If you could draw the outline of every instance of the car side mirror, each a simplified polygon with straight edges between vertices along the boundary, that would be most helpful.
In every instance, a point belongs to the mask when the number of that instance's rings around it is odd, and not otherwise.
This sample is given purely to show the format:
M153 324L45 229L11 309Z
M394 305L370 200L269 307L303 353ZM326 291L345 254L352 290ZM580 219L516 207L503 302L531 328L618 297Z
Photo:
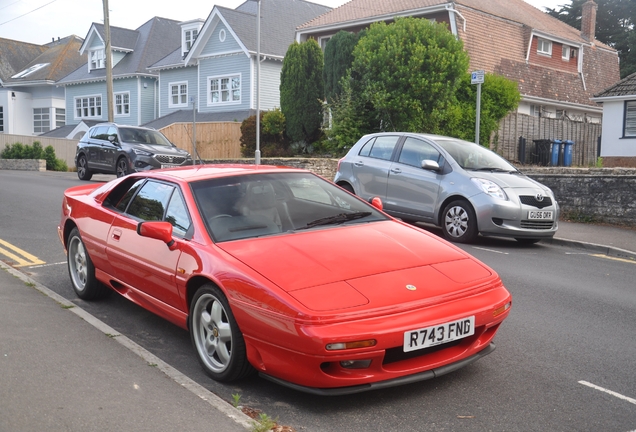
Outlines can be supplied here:
M376 196L370 199L370 202L372 206L380 210L383 210L383 204L381 198Z
M117 136L115 135L109 135L108 138L108 140L112 143L116 145L118 145L117 138Z
M171 223L162 221L142 221L137 226L137 232L140 236L160 240L167 244L170 250L174 249L175 242L172 237L173 227Z
M440 171L440 167L438 163L432 160L423 160L421 164L421 167L426 170L435 171Z

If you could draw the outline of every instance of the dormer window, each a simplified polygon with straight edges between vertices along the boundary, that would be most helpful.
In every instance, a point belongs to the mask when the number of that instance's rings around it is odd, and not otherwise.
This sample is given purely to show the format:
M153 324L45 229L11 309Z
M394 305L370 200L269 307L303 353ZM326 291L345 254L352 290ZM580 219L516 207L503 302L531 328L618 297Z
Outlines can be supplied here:
M537 49L537 53L551 56L552 54L552 42L548 40L539 38L538 40Z
M89 70L102 69L106 66L104 61L105 57L105 54L103 49L96 49L98 50L93 50L89 52Z
M192 29L190 30L185 30L184 33L185 46L185 50L188 51L190 50L198 34L198 29Z

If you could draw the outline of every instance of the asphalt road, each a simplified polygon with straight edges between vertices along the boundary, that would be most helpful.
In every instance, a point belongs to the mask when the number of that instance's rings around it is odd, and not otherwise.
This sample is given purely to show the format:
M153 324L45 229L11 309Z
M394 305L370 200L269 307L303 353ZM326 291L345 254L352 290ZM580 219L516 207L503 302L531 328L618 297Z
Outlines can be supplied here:
M243 404L263 411L283 424L304 432L433 431L636 431L636 263L597 255L580 250L543 244L523 247L510 240L482 239L476 244L461 247L498 271L513 296L513 310L495 340L497 348L491 355L459 371L430 381L379 391L348 396L327 398L308 395L281 387L257 377L230 384L220 384L209 379L199 367L186 332L147 312L116 295L103 301L88 303L76 298L69 283L64 254L56 233L63 189L81 183L73 174L0 171L0 259L21 269L39 282L72 301L227 401L232 401L232 394L239 393Z

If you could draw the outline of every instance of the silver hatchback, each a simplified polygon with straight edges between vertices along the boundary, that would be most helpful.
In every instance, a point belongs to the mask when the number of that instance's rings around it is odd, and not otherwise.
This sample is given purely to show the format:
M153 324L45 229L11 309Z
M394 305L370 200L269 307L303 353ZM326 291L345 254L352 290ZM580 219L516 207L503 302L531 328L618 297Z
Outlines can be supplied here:
M378 133L363 136L339 162L334 182L343 188L367 200L377 197L382 199L385 211L395 217L411 222L424 222L439 226L448 240L463 243L473 242L478 235L512 237L522 243L532 243L554 236L558 228L559 208L552 190L524 175L512 165L495 153L479 145L455 138L426 134L404 133Z

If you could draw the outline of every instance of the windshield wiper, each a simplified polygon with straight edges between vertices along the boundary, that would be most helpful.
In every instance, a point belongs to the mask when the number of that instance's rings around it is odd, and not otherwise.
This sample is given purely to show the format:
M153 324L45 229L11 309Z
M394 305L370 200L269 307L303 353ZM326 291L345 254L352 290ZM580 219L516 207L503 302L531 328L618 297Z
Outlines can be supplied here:
M336 215L318 219L308 223L305 227L299 228L300 229L306 229L311 228L317 226L335 224L340 224L349 221L366 217L372 214L371 212L353 212L351 213L341 213Z

